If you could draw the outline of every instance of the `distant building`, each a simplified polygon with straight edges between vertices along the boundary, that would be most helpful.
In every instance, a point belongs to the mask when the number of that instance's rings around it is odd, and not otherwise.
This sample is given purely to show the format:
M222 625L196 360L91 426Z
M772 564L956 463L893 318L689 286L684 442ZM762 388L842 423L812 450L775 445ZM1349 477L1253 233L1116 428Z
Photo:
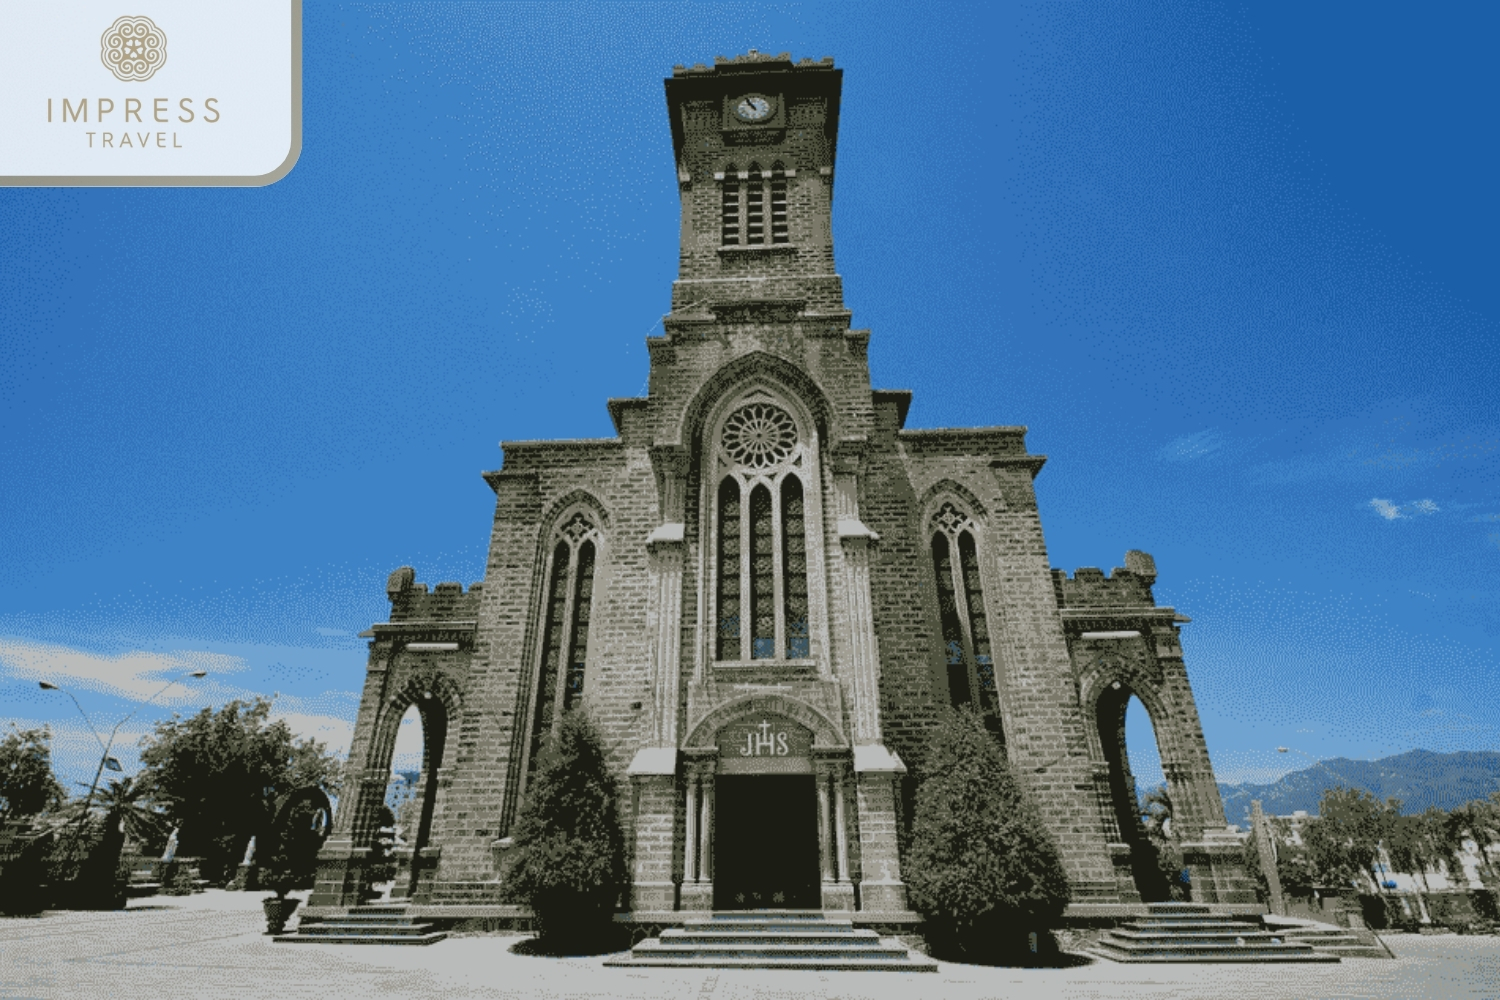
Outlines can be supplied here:
M623 777L636 913L779 906L903 913L907 908L900 840L914 788L909 770L944 705L981 712L1059 845L1078 909L1166 897L1164 878L1146 858L1124 739L1125 707L1137 695L1152 717L1196 900L1253 903L1236 836L1229 833L1184 664L1175 609L1155 605L1153 559L1132 551L1115 571L1051 569L1032 483L1046 458L1027 452L1024 427L905 429L912 393L871 387L867 330L853 329L834 264L831 217L843 72L824 62L751 54L674 71L665 94L682 207L680 264L662 337L651 337L648 395L608 401L617 436L593 440L504 442L504 467L485 476L497 499L483 584L425 586L405 567L389 577L390 621L375 625L350 759L351 785L324 853L314 906L354 903L403 712L420 710L425 758L415 898L478 907L499 901L504 848L543 744L564 710L584 706L598 723ZM932 356L930 378L966 359ZM631 180L600 177L601 196Z

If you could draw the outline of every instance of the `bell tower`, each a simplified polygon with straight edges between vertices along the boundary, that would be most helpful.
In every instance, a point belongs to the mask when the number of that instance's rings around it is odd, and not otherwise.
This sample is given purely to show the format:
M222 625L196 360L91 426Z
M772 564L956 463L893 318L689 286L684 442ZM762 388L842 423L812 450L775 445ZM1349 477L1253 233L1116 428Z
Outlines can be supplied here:
M834 68L832 59L792 61L790 54L768 55L751 50L748 54L716 59L714 65L677 66L665 84L682 205L680 264L672 299L673 319L712 318L731 321L747 310L775 319L824 317L848 319L832 253L831 208L842 70Z

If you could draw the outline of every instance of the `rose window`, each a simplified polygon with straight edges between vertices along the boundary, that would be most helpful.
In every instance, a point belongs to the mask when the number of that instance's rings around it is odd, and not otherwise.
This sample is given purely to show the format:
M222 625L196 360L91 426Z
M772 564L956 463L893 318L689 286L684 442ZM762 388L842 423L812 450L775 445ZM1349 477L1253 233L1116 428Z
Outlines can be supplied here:
M791 416L776 406L766 403L753 403L740 408L726 420L723 439L724 449L734 462L751 469L764 469L786 460L790 455L797 440L796 428Z

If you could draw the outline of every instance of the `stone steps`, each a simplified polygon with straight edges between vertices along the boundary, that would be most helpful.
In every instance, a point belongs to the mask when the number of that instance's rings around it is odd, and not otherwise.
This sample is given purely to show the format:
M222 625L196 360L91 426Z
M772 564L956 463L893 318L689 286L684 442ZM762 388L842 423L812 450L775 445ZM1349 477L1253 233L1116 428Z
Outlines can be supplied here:
M1272 923L1277 918L1267 918L1266 923L1269 930L1282 934L1288 939L1307 943L1317 951L1345 958L1393 958L1392 954L1375 933L1366 928L1345 928L1334 925L1315 923L1290 924Z
M1271 931L1250 920L1238 921L1209 916L1207 906L1168 904L1150 904L1147 917L1106 932L1092 951L1097 956L1124 963L1167 963L1190 962L1236 963L1337 962L1339 956L1315 950L1311 944L1290 938L1284 930Z
M639 942L628 956L610 959L604 964L616 967L802 969L831 970L936 971L937 964L924 956L914 955L897 939L883 938L870 929L854 928L851 920L826 918L816 912L780 911L747 911L715 914L706 919L688 920L682 928L666 928L660 937Z
M355 907L341 917L301 922L296 932L274 936L273 941L287 943L356 944L428 945L445 940L447 933L433 930L430 922L419 921L409 915L402 905L374 905Z

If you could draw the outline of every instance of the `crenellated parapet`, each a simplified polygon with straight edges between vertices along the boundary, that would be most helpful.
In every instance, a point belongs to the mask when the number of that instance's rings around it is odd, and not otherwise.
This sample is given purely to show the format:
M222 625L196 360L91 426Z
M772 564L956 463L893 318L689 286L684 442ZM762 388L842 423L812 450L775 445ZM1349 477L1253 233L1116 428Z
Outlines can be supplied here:
M1116 567L1109 576L1097 567L1077 568L1071 577L1062 569L1052 569L1053 584L1060 610L1156 607L1152 587L1156 578L1155 560L1145 552L1131 550L1126 553L1125 567Z
M416 582L414 568L401 567L391 573L387 585L387 594L391 604L390 623L420 621L472 621L478 617L482 587L480 582L472 583L467 592L459 582L438 583L431 591L425 583Z

